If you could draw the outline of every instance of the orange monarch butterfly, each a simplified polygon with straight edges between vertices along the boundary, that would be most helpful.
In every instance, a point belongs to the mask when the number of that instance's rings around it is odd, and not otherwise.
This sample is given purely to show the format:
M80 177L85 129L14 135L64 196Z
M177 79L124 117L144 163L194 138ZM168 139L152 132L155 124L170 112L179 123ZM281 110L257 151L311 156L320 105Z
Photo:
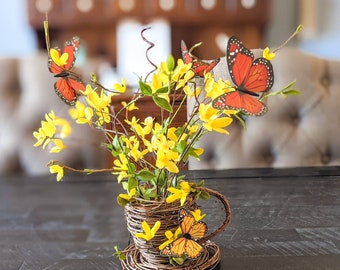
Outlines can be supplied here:
M229 39L227 47L226 58L230 76L236 86L236 90L222 95L213 100L212 104L214 108L221 110L225 109L240 110L246 114L251 115L261 115L267 111L266 105L257 99L260 95L260 94L270 90L274 82L274 74L272 65L270 61L262 57L258 58L254 60L254 54L242 44L242 42L235 37L233 36Z
M179 218L178 218L181 230L182 230L182 235L171 243L166 246L161 252L162 255L172 256L176 257L180 257L184 254L187 258L196 259L201 255L203 251L203 247L195 241L201 238L206 234L207 230L207 225L201 221L197 222L192 214L185 208L181 208L179 211Z
M196 76L203 77L205 72L209 72L219 63L220 59L215 59L209 62L206 62L192 56L189 51L184 41L182 39L181 44L182 57L183 59L185 64L192 63L193 63L192 67L194 72L195 72Z
M68 57L66 63L61 66L54 62L50 54L50 47L48 29L48 24L46 20L44 23L46 43L49 57L48 62L48 67L50 72L54 74L54 77L60 78L55 82L54 86L56 94L68 105L74 105L77 99L77 96L82 93L79 91L84 91L86 87L80 80L77 74L73 73L71 70L74 65L79 45L79 38L75 37L70 41L66 42L62 51L57 47L53 48L58 52L60 58L63 53L67 53Z

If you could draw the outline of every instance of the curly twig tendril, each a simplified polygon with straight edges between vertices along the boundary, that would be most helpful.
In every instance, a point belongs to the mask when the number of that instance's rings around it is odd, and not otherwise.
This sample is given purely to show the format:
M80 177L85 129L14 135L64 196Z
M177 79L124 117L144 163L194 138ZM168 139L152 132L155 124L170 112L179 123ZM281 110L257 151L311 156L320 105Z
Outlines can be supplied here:
M149 75L155 71L157 70L157 66L150 60L149 56L149 52L154 46L155 48L155 44L147 39L144 35L144 33L145 31L150 29L152 27L146 27L148 28L144 28L141 32L141 36L143 40L144 41L150 45L146 50L146 54L145 52L146 58L150 64L155 68L149 72L146 77L145 80L146 81Z

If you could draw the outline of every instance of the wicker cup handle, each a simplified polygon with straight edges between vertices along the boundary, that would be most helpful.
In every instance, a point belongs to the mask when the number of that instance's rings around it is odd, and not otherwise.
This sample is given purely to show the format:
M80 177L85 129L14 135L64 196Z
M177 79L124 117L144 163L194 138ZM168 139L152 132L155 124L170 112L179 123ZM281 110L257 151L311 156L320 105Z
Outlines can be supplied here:
M197 242L202 243L203 243L209 240L218 234L224 231L230 222L231 216L231 212L229 203L225 196L218 192L214 190L204 187L200 187L196 189L207 192L211 195L215 197L220 200L224 207L225 213L225 219L224 221L219 228L202 238Z

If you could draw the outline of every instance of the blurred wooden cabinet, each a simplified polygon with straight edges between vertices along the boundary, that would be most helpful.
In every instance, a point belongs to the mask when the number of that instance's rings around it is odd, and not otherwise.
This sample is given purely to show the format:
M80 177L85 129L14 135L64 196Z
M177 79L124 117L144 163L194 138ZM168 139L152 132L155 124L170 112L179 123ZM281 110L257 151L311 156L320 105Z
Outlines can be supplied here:
M144 23L156 18L165 18L170 22L171 30L172 53L176 57L180 57L180 40L184 39L189 47L198 42L202 41L204 45L198 48L194 53L203 58L209 59L221 56L222 54L215 41L218 34L237 35L247 47L254 48L262 46L264 30L270 19L271 0L170 0L27 0L29 21L38 34L40 47L44 47L43 22L47 11L50 26L54 39L66 40L76 34L86 42L88 56L105 55L112 65L116 67L116 26L118 21L124 18L135 18Z

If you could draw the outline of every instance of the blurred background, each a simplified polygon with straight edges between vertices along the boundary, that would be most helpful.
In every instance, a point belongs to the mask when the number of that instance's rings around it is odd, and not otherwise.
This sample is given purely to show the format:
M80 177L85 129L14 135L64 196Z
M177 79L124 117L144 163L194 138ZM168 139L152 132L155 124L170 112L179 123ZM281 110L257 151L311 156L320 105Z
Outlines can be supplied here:
M88 44L89 53L108 54L113 65L117 64L117 49L121 49L124 36L128 36L131 43L140 37L136 25L138 21L143 25L151 25L155 29L149 32L156 32L154 41L164 46L164 51L178 51L178 45L170 40L188 37L188 43L201 41L200 35L209 35L205 32L211 32L221 39L223 34L228 35L233 34L244 35L246 31L250 36L242 39L248 40L252 39L247 46L267 44L273 46L279 45L300 22L305 28L295 45L306 51L327 57L340 58L339 46L340 38L337 34L340 19L337 15L340 11L340 2L336 0L288 0L284 1L276 0L148 0L142 1L128 0L13 0L4 2L0 11L0 31L2 39L0 46L0 56L25 56L33 53L41 47L43 38L41 31L45 12L49 12L50 26L59 34L53 36L53 40L64 35L80 34L84 31L89 32L100 29L105 34L97 36L106 39L93 41L96 45ZM179 28L183 30L184 36L178 37ZM215 50L205 57L215 57ZM85 39L90 36L96 37L92 34L84 34ZM209 41L209 47L213 44L216 39ZM251 34L256 31L258 36Z
M3 2L0 11L0 33L1 37L0 50L0 92L2 96L0 103L0 122L2 126L0 133L0 149L2 153L0 163L0 173L10 171L23 170L30 173L38 173L47 170L36 164L41 163L38 159L44 154L32 151L32 131L37 127L44 114L57 102L56 111L67 111L60 106L62 102L54 100L53 85L55 79L48 73L47 66L43 21L47 12L52 46L61 45L76 34L82 40L76 63L84 74L97 73L107 87L122 76L132 85L138 82L138 76L147 74L152 68L145 58L145 50L148 45L140 38L140 30L147 26L152 27L144 35L157 46L150 52L150 58L156 63L165 59L170 52L176 57L180 57L180 40L185 40L189 48L197 42L204 42L194 53L204 59L210 59L223 56L228 36L237 35L249 49L267 46L274 48L283 43L300 23L305 29L289 45L318 56L331 59L340 59L340 37L339 33L340 17L340 1L334 0L157 0L12 0ZM30 145L26 149L23 145Z

